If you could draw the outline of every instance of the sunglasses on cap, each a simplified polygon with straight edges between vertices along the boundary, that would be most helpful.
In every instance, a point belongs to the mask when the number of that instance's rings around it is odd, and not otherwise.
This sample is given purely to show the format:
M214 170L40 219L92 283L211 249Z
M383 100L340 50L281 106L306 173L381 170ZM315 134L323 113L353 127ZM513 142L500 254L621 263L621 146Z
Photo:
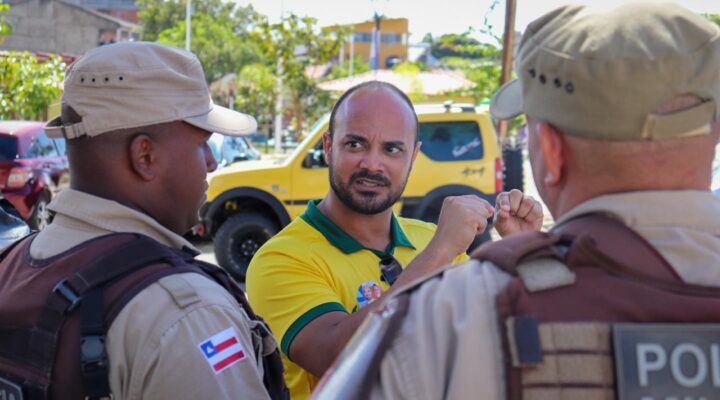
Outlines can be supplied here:
M392 256L385 256L380 259L380 263L379 263L381 275L381 280L385 282L389 285L391 285L396 281L398 277L403 271L402 264L396 259Z

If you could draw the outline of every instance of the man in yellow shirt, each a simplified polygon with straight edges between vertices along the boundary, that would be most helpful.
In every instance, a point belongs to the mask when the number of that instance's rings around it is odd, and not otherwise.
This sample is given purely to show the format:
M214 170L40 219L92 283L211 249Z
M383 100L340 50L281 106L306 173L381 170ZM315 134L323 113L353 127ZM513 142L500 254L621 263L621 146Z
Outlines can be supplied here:
M488 218L493 216L493 206L476 196L449 197L444 202L437 228L433 224L394 216L391 207L401 196L419 148L417 116L408 97L394 86L378 81L354 87L340 97L331 114L329 130L322 139L329 168L331 189L324 199L310 202L305 213L263 246L254 257L248 270L247 289L252 306L266 319L281 345L286 371L285 376L293 398L306 398L364 318L391 289L430 273L443 266L466 259L465 252L475 236L485 230ZM538 229L542 221L542 212L538 203L516 191L510 196L505 196L508 205L498 221L502 227L513 221L513 230Z

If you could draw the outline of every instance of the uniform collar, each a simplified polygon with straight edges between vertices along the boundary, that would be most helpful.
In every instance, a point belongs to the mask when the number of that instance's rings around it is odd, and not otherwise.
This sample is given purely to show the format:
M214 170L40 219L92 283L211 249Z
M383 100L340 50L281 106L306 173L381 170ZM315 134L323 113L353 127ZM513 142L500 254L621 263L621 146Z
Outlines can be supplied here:
M668 190L666 191L642 191L619 193L600 196L586 201L578 205L556 220L555 225L560 225L580 215L591 213L605 213L623 221L627 225L631 227L679 227L707 232L716 235L720 235L720 226L717 222L720 218L720 198L709 191L687 190Z
M186 240L181 236L166 228L149 215L130 208L119 203L77 190L66 188L55 197L47 208L57 213L55 222L70 225L80 229L100 235L115 232L143 234L168 246L179 249L185 248L193 252L199 252Z
M368 250L381 257L385 255L392 255L397 245L416 249L406 236L395 215L391 213L391 240L384 252L368 248L364 246L355 239L340 228L336 224L317 209L317 205L321 200L310 200L306 210L300 217L306 222L322 234L329 242L342 251L347 254L354 253L361 250Z

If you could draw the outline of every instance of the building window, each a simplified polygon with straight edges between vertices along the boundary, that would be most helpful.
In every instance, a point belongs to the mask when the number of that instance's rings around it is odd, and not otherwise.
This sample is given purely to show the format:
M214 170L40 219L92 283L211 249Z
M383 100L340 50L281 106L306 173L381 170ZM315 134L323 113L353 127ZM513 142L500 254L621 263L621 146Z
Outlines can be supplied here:
M368 43L372 42L372 33L364 32L355 32L354 35L354 40L355 42Z
M381 42L384 43L390 43L388 44L397 43L402 43L402 36L401 34L391 33L381 33Z

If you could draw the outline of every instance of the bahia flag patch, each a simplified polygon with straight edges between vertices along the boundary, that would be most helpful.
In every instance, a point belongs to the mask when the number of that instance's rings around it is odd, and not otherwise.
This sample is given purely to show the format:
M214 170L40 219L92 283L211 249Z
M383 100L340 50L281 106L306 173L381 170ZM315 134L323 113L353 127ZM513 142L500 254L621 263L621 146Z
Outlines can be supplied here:
M205 340L199 344L199 348L203 355L209 363L216 375L236 363L244 359L246 355L233 328L231 327Z

